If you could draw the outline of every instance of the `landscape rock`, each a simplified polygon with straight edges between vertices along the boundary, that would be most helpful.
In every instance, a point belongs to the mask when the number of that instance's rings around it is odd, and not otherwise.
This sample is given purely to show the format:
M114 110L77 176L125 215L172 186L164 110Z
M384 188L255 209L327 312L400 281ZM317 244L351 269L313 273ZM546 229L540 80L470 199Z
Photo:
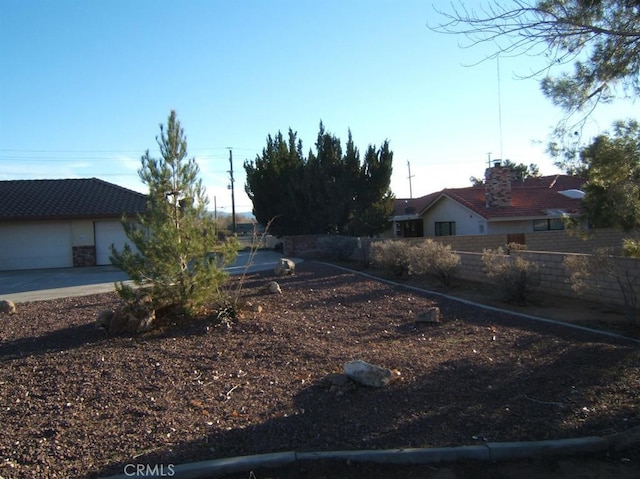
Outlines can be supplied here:
M99 312L96 322L96 327L108 330L112 319L114 314L114 310L104 310Z
M111 337L123 334L136 334L148 331L153 328L156 317L155 309L152 306L152 302L150 297L145 296L123 305L110 315L109 312L101 312L97 321L104 325L108 321L106 328Z
M282 294L282 291L280 286L277 282L273 281L272 281L265 286L265 290L269 293L274 294Z
M279 262L275 265L274 272L277 276L295 275L295 264L292 260L285 258L281 258Z
M387 385L399 377L399 372L368 363L368 362L360 360L356 360L345 363L344 367L344 371L347 377L360 384L373 387L382 387Z
M439 307L431 307L427 309L418 313L417 313L415 321L417 323L440 323L440 311Z
M10 300L0 300L0 313L7 314L14 314L18 311L14 303Z

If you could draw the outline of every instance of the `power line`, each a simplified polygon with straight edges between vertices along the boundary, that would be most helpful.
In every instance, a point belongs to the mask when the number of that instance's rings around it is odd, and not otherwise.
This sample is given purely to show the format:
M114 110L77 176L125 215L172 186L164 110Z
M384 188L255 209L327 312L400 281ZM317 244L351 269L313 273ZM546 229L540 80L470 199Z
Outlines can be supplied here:
M140 154L140 152L145 152L148 148L115 149L114 150L108 149L94 149L86 150L64 149L16 149L0 148L0 152L5 152L16 153L20 152L29 153L131 153ZM219 150L227 150L227 147L210 146L212 147L189 148L190 152L198 151ZM250 151L259 151L263 148L243 148L233 147L237 150Z

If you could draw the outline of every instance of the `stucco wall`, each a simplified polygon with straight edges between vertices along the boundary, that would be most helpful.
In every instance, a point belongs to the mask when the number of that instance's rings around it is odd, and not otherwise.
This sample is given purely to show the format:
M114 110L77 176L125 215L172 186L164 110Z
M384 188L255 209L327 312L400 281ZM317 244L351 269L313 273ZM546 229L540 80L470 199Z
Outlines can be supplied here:
M72 235L72 246L86 246L95 245L94 228L94 224L92 220L75 220L71 221Z
M480 224L486 224L486 220L477 214L444 196L436 205L429 209L424 218L424 224L425 228L424 233L427 237L435 237L435 222L456 222L456 235L475 235L485 233L480 229Z

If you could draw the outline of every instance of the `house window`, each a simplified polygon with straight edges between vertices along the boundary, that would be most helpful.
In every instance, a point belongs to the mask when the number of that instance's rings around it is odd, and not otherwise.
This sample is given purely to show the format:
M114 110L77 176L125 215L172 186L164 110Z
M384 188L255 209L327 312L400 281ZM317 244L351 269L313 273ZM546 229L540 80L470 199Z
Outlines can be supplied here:
M435 236L451 236L456 234L455 226L455 222L435 222Z
M533 221L533 227L534 231L565 230L564 222L562 218L554 218L552 219L541 219Z

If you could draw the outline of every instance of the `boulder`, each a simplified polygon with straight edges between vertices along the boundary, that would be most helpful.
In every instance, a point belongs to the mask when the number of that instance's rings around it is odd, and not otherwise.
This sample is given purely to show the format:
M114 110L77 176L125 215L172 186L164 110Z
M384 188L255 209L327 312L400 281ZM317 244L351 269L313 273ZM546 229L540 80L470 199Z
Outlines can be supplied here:
M7 314L15 314L17 310L17 309L14 303L10 300L0 300L0 313Z
M344 372L348 378L362 385L374 387L383 387L398 378L399 372L368 363L368 362L360 360L356 360L344 363Z
M292 260L285 258L281 258L279 262L275 265L274 271L275 275L279 276L294 275L295 273L295 264Z
M427 309L416 314L415 323L440 323L440 311L439 307L431 307Z

